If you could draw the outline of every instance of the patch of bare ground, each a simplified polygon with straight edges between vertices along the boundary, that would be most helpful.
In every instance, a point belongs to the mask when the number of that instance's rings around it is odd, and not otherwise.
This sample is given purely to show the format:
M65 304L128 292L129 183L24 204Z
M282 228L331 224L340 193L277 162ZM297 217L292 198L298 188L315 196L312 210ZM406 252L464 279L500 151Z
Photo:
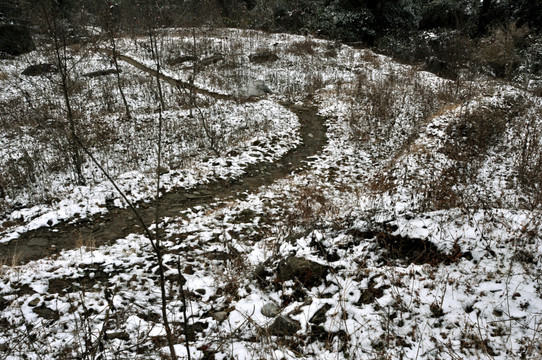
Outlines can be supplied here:
M463 256L463 252L458 244L454 244L452 251L449 254L442 251L433 243L424 239L399 235L394 233L394 226L375 231L365 231L351 230L350 234L359 241L370 239L376 240L373 247L373 251L379 254L380 261L386 265L414 264L421 265L426 264L435 266L441 264L448 265L457 261Z

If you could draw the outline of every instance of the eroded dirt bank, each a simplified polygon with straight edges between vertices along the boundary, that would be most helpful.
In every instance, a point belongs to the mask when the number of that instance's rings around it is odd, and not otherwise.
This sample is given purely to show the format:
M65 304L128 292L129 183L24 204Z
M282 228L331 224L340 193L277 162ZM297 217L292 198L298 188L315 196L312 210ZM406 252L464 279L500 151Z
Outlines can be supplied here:
M324 119L317 115L317 108L313 106L303 106L284 104L297 115L301 124L300 133L302 137L302 144L292 150L276 162L250 165L246 170L245 175L239 178L230 180L220 180L187 190L183 189L167 193L163 196L160 207L160 217L175 217L183 210L194 206L207 204L221 200L239 198L288 175L293 172L302 170L305 164L325 146L327 140ZM106 214L94 216L75 224L61 223L55 226L47 228L42 228L22 234L19 238L1 246L0 250L1 256L6 263L23 263L52 255L63 249L72 249L85 244L102 245L126 236L131 233L141 233L142 231L130 209L113 208ZM150 204L138 203L138 210L146 224L152 224L155 211L153 202Z

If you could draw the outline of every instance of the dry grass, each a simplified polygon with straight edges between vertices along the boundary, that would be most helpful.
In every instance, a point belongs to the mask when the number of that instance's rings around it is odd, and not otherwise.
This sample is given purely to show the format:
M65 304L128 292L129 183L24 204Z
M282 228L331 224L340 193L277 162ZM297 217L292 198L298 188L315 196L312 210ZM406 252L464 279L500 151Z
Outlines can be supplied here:
M476 58L479 64L489 67L497 77L511 78L514 71L521 61L517 47L530 32L529 28L525 25L518 28L514 21L504 26L495 28L490 35L481 41L478 54Z
M447 142L443 151L447 156L454 160L461 161L472 161L486 153L489 148L499 142L503 135L507 127L508 117L505 109L497 105L488 105L460 115L457 121L451 123L446 130L449 137Z
M287 47L286 51L290 52L291 54L299 56L308 55L315 55L316 52L315 49L316 44L309 38L304 39L306 40L301 41L293 42Z
M0 276L3 276L9 269L13 269L17 267L19 264L21 257L21 251L20 251L16 249L14 253L10 256L4 256L0 257Z
M96 240L92 235L86 236L81 235L83 234L79 234L79 236L77 240L76 241L76 248L85 248L88 250L92 250L96 248Z
M516 169L520 185L530 198L530 207L534 209L542 206L542 194L540 190L542 187L542 130L540 124L540 119L542 119L542 109L530 110L534 108L532 101L526 100L523 105L523 110L520 114L523 121L517 123L514 129L514 137L519 140L518 147L520 151L516 161Z
M425 122L428 124L438 117L451 113L458 109L461 105L461 104L453 102L452 103L448 103L443 106L435 112L428 117L427 118Z
M361 55L361 60L365 63L366 63L377 69L381 68L383 65L383 63L379 56L372 51L369 50L365 50L360 53Z
M289 212L286 217L286 224L292 228L298 226L309 229L311 229L323 224L327 220L333 219L338 212L338 209L332 201L324 195L322 189L317 186L311 184L299 186L295 191L295 198L292 200L292 204Z

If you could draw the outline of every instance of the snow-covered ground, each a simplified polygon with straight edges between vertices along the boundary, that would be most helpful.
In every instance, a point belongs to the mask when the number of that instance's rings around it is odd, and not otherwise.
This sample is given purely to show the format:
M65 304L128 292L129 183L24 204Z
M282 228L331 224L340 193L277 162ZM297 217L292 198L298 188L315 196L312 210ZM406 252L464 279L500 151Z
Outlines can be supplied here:
M213 123L236 136L217 156L203 137L190 143L185 127L189 110L180 106L165 114L167 172L162 179L167 189L209 181L217 177L239 177L252 158L246 154L257 151L263 154L257 161L273 161L298 144L298 121L279 101L304 101L317 105L326 120L328 144L303 170L236 200L213 201L164 220L167 308L179 357L186 358L181 284L186 292L190 351L193 359L536 359L542 358L542 264L540 180L535 170L540 157L541 99L508 85L468 80L448 81L367 51L298 36L235 30L208 30L198 33L198 55L204 58L220 52L224 60L200 70L193 82L200 88L231 95L248 80L263 80L274 94L254 103L207 99L210 105L202 107ZM99 358L141 359L158 358L169 353L160 314L160 296L156 261L149 239L133 233L109 246L63 251L58 256L0 269L0 359ZM149 126L137 130L138 124L156 120L152 96L134 89L128 91L136 118L114 126L119 139L108 148L93 147L134 201L152 198L155 129ZM83 188L47 178L54 201L46 205L36 198L31 207L6 211L2 222L22 222L4 227L3 242L51 220L73 219L75 210L90 213L108 210L103 205L113 190L91 166L87 170L96 180ZM194 54L192 32L178 31L164 38L164 53L180 55ZM120 51L152 67L143 38L120 40ZM4 157L14 156L31 145L19 136L33 129L21 128L17 135L0 140ZM277 54L278 60L257 64L250 62L249 55L265 50ZM164 73L174 78L187 80L191 70L165 66ZM15 202L30 203L29 189L5 201L9 210ZM144 74L123 63L123 77L144 79ZM140 160L134 164L125 163L124 149ZM123 114L118 103L116 115L100 118L99 123ZM15 62L1 65L11 69L24 67Z

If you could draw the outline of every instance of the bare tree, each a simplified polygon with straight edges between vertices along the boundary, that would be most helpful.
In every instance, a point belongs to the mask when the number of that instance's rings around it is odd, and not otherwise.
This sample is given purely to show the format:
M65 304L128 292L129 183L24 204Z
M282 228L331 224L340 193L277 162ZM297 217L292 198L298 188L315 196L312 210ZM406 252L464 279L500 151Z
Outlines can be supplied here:
M162 46L158 44L159 40L157 35L156 28L160 22L161 18L160 8L158 3L154 4L144 3L140 8L141 12L141 18L144 22L150 45L150 50L152 59L155 65L155 75L158 98L158 117L157 156L156 181L155 216L155 227L153 247L156 257L159 275L159 283L161 294L161 306L162 320L166 333L166 338L170 352L170 355L173 360L177 359L174 343L175 343L168 317L167 310L167 295L165 285L165 271L163 261L163 254L161 244L160 219L160 200L161 174L162 136L163 112L166 108L160 75L162 58L161 54Z
M116 39L119 32L120 10L118 4L112 4L104 11L103 18L103 24L106 36L110 46L110 51L111 61L115 68L115 72L118 89L122 99L125 108L126 116L129 120L131 117L130 108L125 95L122 84L122 80L120 75L121 71L118 60L118 56L117 43Z
M78 185L85 185L85 179L82 171L83 159L80 148L76 140L76 117L73 110L71 95L72 89L74 82L72 78L72 72L75 67L68 50L69 34L69 23L67 14L62 2L51 0L46 0L39 3L38 6L41 22L44 31L51 43L52 55L53 61L58 74L59 79L51 78L54 81L58 79L64 102L69 131L69 143L72 162L77 180Z

